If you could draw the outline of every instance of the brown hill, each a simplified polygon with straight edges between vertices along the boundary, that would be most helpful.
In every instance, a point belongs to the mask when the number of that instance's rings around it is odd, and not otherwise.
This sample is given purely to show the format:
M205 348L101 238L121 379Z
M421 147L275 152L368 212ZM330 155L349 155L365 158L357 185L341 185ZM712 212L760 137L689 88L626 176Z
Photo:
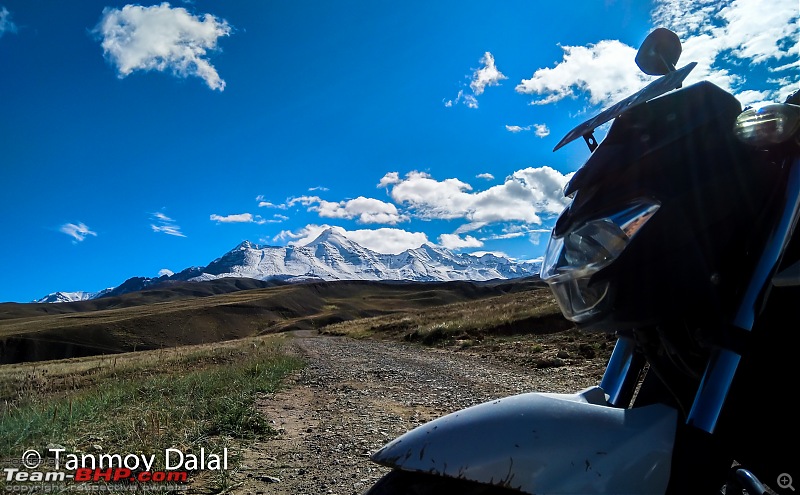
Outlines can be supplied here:
M455 282L425 283L391 283L359 281L318 282L257 288L260 282L247 279L224 279L202 283L181 283L125 295L71 303L43 304L0 304L0 364L57 359L213 342L296 329L319 329L329 324L474 300L480 300L513 292L546 290L537 279L523 279L490 283Z

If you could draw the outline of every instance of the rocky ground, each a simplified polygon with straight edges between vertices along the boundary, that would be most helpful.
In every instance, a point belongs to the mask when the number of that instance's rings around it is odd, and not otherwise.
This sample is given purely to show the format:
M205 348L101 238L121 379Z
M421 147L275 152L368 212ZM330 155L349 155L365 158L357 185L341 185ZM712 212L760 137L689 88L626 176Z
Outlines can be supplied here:
M290 349L306 358L308 366L290 380L287 390L260 399L259 407L272 421L277 434L250 445L243 451L243 466L231 475L227 493L291 495L358 494L389 470L371 462L368 456L399 434L437 417L474 404L512 394L534 391L551 392L573 392L598 383L614 341L606 335L583 337L568 332L499 340L478 345L431 348L409 343L322 336L302 331L290 339Z

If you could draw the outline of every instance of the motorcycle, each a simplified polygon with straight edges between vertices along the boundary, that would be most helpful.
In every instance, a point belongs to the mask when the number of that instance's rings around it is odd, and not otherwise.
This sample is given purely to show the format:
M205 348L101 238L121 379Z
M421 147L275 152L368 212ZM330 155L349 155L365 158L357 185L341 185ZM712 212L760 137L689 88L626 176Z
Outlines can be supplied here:
M800 91L782 103L743 109L736 97L707 81L682 87L695 62L676 70L682 44L673 32L659 27L646 38L636 56L636 64L647 74L661 76L649 85L570 131L553 151L583 136L591 155L563 189L571 201L555 222L540 276L550 287L564 316L586 331L615 332L617 340L600 384L572 394L534 392L510 396L457 411L420 426L391 441L371 456L371 461L393 468L363 495L434 494L742 493L759 494L793 489L792 470L797 470L797 423L788 401L793 394L789 379L795 377L793 335L800 326L800 239L796 230L800 210ZM613 120L601 144L593 137L596 128Z

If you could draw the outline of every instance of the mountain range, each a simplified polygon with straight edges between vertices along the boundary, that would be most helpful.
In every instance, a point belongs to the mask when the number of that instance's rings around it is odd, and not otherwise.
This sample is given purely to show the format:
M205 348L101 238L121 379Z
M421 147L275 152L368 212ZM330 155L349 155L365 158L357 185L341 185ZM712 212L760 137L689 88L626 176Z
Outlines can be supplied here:
M177 282L198 282L230 277L289 283L313 280L360 280L434 282L451 281L483 281L534 276L539 274L540 261L517 261L492 254L475 255L456 253L444 248L427 244L395 254L383 254L367 249L332 229L327 229L312 241L304 245L293 245L281 247L264 246L245 241L204 267L190 267L180 272L155 278L133 277L116 287L96 292L55 292L35 301L40 303L81 301L108 296L115 296Z

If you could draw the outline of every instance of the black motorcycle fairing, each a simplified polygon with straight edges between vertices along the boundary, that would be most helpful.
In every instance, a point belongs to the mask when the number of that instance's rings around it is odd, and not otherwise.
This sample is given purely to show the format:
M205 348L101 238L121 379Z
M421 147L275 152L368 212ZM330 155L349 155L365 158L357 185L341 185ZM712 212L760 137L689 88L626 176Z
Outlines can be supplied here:
M616 118L601 144L567 184L564 192L567 197L582 187L593 184L608 174L623 171L641 157L662 147L696 133L697 129L719 121L724 128L724 133L729 134L734 121L741 111L741 105L733 96L711 83L704 81L670 93L629 110ZM714 135L707 132L706 137Z
M752 269L761 227L758 221L774 208L783 171L780 167L765 165L759 152L747 148L733 137L732 126L741 107L736 99L711 83L698 83L644 104L617 118L606 138L568 185L566 192L574 195L572 201L559 217L552 235L562 236L585 223L619 209L638 198L652 198L662 205L617 259L592 277L592 283L611 281L606 311L580 324L583 329L612 331L666 321L692 320L701 325L719 326L728 321L746 272Z

